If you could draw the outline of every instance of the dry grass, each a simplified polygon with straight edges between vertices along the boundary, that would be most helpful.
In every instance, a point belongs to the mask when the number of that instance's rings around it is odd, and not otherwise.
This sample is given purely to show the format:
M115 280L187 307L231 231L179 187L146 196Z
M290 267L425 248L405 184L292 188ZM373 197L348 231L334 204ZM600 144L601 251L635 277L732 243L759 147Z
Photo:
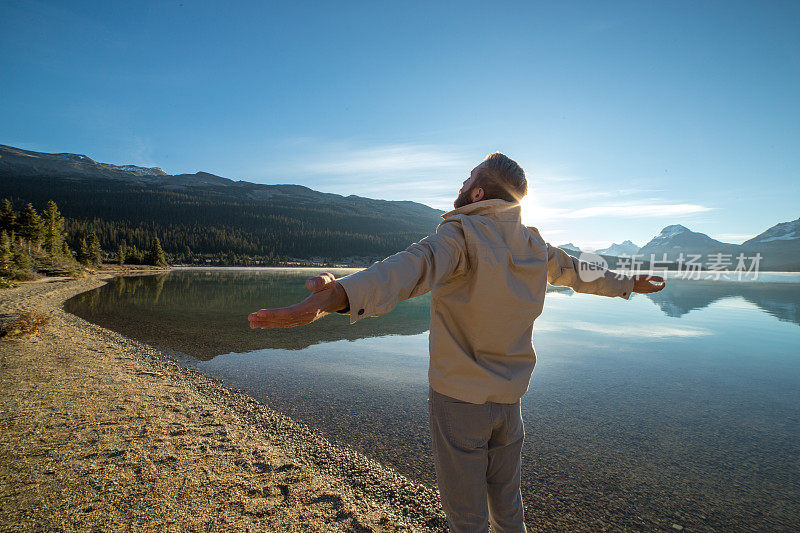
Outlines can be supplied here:
M29 336L34 333L37 329L45 325L49 322L51 317L50 313L36 310L29 310L21 313L11 320L0 326L0 337L16 337Z
M32 270L24 270L22 271L16 271L13 276L14 279L18 281L35 281L41 278L39 274Z

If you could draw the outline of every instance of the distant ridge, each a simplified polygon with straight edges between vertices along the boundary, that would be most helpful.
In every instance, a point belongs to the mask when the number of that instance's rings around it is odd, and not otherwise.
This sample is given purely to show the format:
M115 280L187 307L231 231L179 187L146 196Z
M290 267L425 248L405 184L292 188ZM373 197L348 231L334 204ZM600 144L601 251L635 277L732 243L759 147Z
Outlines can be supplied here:
M70 226L73 239L81 232L96 231L105 250L114 250L124 238L128 245L149 246L148 239L157 234L165 251L176 253L187 248L194 253L229 254L268 258L315 258L320 261L359 258L383 258L434 232L443 212L413 201L389 201L319 192L304 186L292 184L267 185L226 178L205 172L169 175L160 168L100 163L83 154L49 154L0 145L0 197L10 197L20 209L25 202L32 202L40 210L49 199L56 201L65 216L76 220Z
M258 184L241 180L236 181L205 172L170 175L158 167L148 168L131 165L116 165L98 162L85 155L64 153L54 154L30 151L0 144L0 177L45 177L78 180L99 179L115 180L127 184L176 191L189 191L194 188L218 187L215 192L238 199L267 200L282 198L300 200L307 202L329 202L335 199L349 199L348 206L360 199L383 206L401 206L412 211L415 215L438 221L443 211L412 201L396 201L378 200L352 195L346 197L338 194L320 192L301 185L287 184Z
M680 224L666 226L640 249L630 239L593 252L606 258L611 266L619 264L626 268L631 268L630 258L635 256L636 262L643 261L645 269L652 258L655 262L655 267L663 267L664 262L677 263L683 254L683 269L690 260L705 268L719 259L720 263L730 262L730 270L737 266L739 254L743 254L746 269L751 266L757 253L761 256L758 265L758 270L793 271L800 271L800 217L797 220L779 223L753 238L739 245L716 240L703 233L695 232ZM572 243L557 245L575 257L580 257L582 250Z
M565 250L566 251L570 252L574 252L579 255L582 251L579 247L570 242L571 243L556 245L560 248Z
M800 269L800 220L777 224L759 235L739 245L716 240L703 233L695 232L680 224L667 226L637 252L645 259L649 259L652 254L658 262L665 258L669 261L678 261L681 253L686 261L690 254L702 256L700 261L704 265L714 261L713 255L724 261L731 261L731 268L736 267L738 255L742 254L747 258L760 254L759 270L777 270L796 271ZM747 266L752 262L748 259Z
M614 243L610 246L606 248L596 250L595 253L601 255L617 256L626 255L630 256L638 252L641 249L630 240L626 240L620 244Z
M744 242L743 245L747 246L761 244L769 242L786 241L794 241L800 239L800 218L792 221L780 223L770 228L764 232Z

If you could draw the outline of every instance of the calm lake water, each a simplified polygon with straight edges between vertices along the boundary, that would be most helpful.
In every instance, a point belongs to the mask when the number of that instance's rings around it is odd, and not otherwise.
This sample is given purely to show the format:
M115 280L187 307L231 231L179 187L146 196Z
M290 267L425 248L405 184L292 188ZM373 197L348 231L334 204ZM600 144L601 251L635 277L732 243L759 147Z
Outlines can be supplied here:
M538 359L529 391L521 400L527 440L523 452L523 495L530 525L543 517L563 527L672 530L673 523L694 531L784 531L800 529L800 274L761 274L756 282L670 279L665 289L650 295L635 294L628 300L573 293L570 289L549 287L543 314L536 320L533 339ZM289 305L307 296L303 281L321 270L285 269L189 270L157 275L116 278L106 286L70 299L66 310L128 336L182 353L179 360L294 417L337 441L344 442L422 482L434 484L427 423L429 295L402 302L391 313L349 325L347 316L331 315L306 327L280 330L251 330L246 315L261 308ZM354 271L332 269L338 277Z

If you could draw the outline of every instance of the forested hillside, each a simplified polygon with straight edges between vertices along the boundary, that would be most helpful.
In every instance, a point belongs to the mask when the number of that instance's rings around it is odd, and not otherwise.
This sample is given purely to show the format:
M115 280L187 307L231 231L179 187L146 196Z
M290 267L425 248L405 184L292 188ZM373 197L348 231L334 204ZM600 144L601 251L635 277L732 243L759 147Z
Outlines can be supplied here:
M0 147L0 198L8 198L17 210L29 202L41 210L50 199L57 203L65 219L68 244L76 250L80 238L95 233L103 250L112 253L123 243L146 250L157 236L170 262L206 262L233 264L267 264L294 259L364 262L385 257L434 232L441 212L413 202L392 202L322 193L298 185L264 185L233 181L203 173L175 176L120 170L133 167L112 167L75 154L42 154L4 147ZM36 161L36 165L20 165L15 159Z

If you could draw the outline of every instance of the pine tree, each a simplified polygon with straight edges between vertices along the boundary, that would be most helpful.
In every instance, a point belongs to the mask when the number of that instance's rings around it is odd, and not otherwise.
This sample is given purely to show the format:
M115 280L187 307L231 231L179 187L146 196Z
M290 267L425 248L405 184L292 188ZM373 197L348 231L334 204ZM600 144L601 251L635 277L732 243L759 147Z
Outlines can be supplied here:
M88 249L88 263L94 266L100 265L103 260L103 252L100 246L99 240L94 232L91 232L88 239L87 243Z
M85 237L82 237L79 243L79 246L77 259L82 265L87 265L90 259L90 253L88 245Z
M142 264L142 258L140 253L138 249L135 244L131 247L127 248L126 259L126 263L133 264Z
M55 202L50 199L47 204L42 216L43 220L43 232L45 252L52 258L61 253L65 235L64 227L65 223L64 219L60 213Z
M157 266L168 266L164 253L157 235L152 242L151 248L147 256L146 263Z
M127 253L127 247L124 240L118 245L117 256L117 263L122 266L125 262Z
M62 244L61 255L69 259L73 259L73 255L71 250L68 244L65 240Z
M30 269L32 261L29 255L27 254L21 241L19 239L12 243L11 250L12 271L26 271Z
M11 241L8 234L4 229L0 233L0 276L8 276L11 274L12 266L12 260Z
M28 253L32 253L34 249L37 249L41 241L43 229L43 223L41 218L31 203L28 203L26 207L21 212L17 222L19 235L27 241L28 248Z
M9 239L13 239L16 229L16 214L9 199L3 199L2 203L2 207L0 207L0 231L5 231L8 235Z

